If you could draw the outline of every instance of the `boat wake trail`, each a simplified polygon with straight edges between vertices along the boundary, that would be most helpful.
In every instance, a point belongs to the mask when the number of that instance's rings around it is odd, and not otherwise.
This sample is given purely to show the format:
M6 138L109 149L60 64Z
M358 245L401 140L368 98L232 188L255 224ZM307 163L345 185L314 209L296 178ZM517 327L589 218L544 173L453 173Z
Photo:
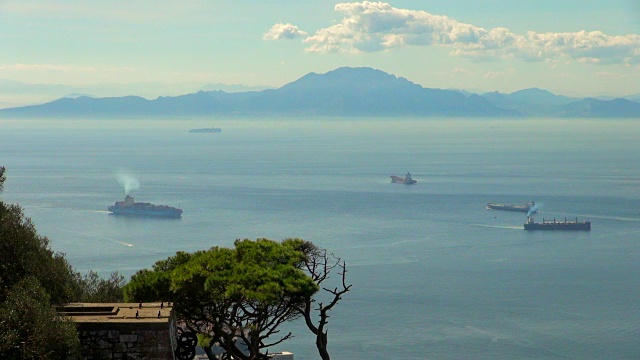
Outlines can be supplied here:
M129 243L125 242L111 239L103 237L95 236L95 235L78 232L64 229L59 229L59 231L65 232L85 237L91 238L102 241L103 240L117 244L129 247L133 247L136 245Z
M124 242L113 240L108 240L117 244L118 244L130 247L134 247L134 244L132 244Z

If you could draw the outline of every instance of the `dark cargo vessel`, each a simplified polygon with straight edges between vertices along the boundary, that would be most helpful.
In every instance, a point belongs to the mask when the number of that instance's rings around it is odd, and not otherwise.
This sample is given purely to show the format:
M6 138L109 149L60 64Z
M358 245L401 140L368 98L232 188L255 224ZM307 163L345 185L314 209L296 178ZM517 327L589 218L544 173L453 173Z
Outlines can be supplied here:
M534 202L532 201L522 205L501 204L491 203L487 203L487 210L503 210L507 211L528 212L526 213L533 212L537 212L537 208Z
M189 132L192 133L221 133L223 129L219 128L197 128L195 129L190 129Z
M556 221L555 217L552 221L546 221L544 220L540 223L535 222L532 217L527 217L527 221L524 225L524 230L578 230L591 231L591 221L578 221L577 218L573 221L569 221L565 218L564 222L560 221Z

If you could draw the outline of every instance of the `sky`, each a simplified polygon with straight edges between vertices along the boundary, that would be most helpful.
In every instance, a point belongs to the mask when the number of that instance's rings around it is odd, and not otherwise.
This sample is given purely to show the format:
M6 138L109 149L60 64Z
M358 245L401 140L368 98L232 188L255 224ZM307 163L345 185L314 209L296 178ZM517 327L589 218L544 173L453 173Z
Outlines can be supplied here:
M640 0L403 0L379 2L349 2L318 0L188 0L176 1L142 0L0 0L0 79L32 84L64 85L79 89L111 88L115 97L125 94L153 97L194 92L207 84L240 84L250 86L280 87L310 72L324 73L340 67L372 67L430 88L465 89L476 92L497 91L504 93L536 87L566 96L627 95L640 93Z

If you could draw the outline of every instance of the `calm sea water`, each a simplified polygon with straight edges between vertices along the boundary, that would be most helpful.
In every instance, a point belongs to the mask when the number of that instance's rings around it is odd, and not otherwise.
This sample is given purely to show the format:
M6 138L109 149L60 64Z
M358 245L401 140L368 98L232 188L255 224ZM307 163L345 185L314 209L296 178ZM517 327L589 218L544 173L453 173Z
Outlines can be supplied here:
M38 229L80 271L96 270L105 275L117 270L127 276L181 250L194 251L216 246L231 246L235 238L305 238L345 259L353 288L333 311L329 326L329 349L334 359L640 359L640 122L600 120L362 120L320 119L315 121L277 120L192 119L183 121L0 121L0 163L9 169L2 200L21 204ZM524 214L485 210L486 202L523 203L533 200L540 204L539 218L575 218L592 220L592 232L524 232ZM182 207L185 213L180 221L110 216L105 208L124 196L123 174L140 184L130 192L137 200ZM290 325L295 337L274 350L293 351L297 359L318 359L313 340L301 323ZM389 174L403 175L409 170L419 183L409 186L390 183ZM223 127L222 134L191 134L190 127Z

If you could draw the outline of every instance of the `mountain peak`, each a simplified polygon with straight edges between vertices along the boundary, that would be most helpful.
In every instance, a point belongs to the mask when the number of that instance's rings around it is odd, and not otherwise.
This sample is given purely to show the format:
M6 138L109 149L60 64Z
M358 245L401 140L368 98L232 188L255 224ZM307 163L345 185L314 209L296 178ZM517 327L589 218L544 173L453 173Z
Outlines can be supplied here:
M537 88L530 88L517 91L509 94L509 98L517 103L533 105L543 105L547 104L556 105L564 105L574 100L564 96L556 95L549 91Z
M200 116L222 115L245 116L270 116L275 115L303 117L333 116L348 117L401 117L405 116L418 117L488 117L501 116L518 117L523 114L532 116L640 117L639 104L624 100L617 100L607 103L594 99L578 103L573 99L555 95L548 91L536 88L526 89L509 94L487 93L468 97L457 91L425 88L404 78L368 67L341 67L322 74L310 73L277 89L232 93L221 91L203 91L179 96L159 97L152 101L137 96L106 98L92 98L88 97L66 98L40 105L0 110L0 117L63 117L61 118L112 117Z

